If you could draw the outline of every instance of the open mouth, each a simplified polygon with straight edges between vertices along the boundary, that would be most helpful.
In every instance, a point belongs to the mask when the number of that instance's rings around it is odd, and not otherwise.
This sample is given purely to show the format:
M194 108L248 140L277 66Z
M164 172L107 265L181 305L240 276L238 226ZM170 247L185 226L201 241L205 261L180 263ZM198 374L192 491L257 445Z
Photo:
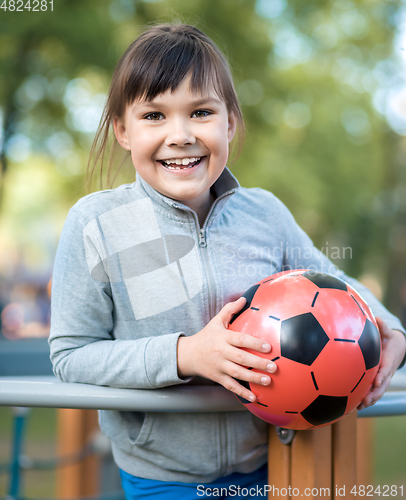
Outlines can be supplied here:
M162 165L166 168L170 170L182 170L189 169L197 165L201 162L204 157L192 157L188 158L180 158L163 160L159 160Z

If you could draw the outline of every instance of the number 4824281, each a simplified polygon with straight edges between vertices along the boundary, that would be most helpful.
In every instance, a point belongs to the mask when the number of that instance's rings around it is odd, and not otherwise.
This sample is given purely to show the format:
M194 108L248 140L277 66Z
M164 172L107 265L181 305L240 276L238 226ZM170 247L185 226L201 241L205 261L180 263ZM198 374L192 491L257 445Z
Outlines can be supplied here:
M399 496L403 497L404 491L403 485L399 486L393 485L374 486L370 485L366 486L362 485L358 485L353 487L350 492L352 496L367 497L399 497Z
M30 11L37 12L50 10L53 11L53 0L3 0L0 6L0 9L3 9L5 11L18 11L16 12Z

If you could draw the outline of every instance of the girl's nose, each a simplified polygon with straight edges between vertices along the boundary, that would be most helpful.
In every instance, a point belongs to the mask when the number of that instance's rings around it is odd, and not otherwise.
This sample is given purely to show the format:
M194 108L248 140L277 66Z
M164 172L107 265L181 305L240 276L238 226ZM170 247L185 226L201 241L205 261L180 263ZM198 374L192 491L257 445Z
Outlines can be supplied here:
M190 126L182 120L183 121L173 121L168 124L168 131L165 143L168 146L176 146L181 147L194 144L197 141Z

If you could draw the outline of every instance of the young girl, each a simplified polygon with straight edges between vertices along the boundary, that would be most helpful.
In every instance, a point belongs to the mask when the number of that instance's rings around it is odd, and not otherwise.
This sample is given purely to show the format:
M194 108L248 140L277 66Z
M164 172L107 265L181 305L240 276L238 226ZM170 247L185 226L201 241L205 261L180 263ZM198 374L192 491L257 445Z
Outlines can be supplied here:
M243 132L243 120L228 66L223 55L209 38L194 27L180 24L153 26L130 45L115 70L104 115L96 140L95 159L103 157L111 127L119 145L127 151L138 175L135 183L89 195L78 202L71 210L62 233L55 263L52 294L51 356L55 373L61 380L125 388L153 389L179 384L219 384L243 398L255 402L255 394L236 380L268 385L277 367L272 360L272 347L253 336L228 331L227 326L232 316L242 308L246 300L238 297L253 284L271 274L290 268L308 268L336 274L360 291L379 318L383 347L382 364L372 391L362 403L366 407L379 399L387 388L392 375L404 358L406 345L401 324L361 284L339 272L300 229L285 206L270 193L259 189L242 189L226 166L230 144L237 130ZM198 498L197 487L260 486L266 483L267 425L249 412L157 413L101 411L100 426L112 442L114 458L119 467L127 498ZM269 359L244 352L242 346L267 355Z

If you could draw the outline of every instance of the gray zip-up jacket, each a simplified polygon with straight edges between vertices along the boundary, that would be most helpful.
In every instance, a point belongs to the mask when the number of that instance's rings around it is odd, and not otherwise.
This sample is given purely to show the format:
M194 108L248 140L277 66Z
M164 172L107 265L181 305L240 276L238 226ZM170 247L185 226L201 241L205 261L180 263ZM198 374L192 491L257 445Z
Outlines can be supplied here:
M204 383L204 379L181 380L177 373L177 343L179 335L192 335L201 330L226 303L236 299L247 289L261 279L285 268L308 268L339 275L360 292L376 314L382 317L390 327L402 330L401 324L358 282L337 271L332 262L315 248L309 238L298 226L285 206L272 194L262 189L243 189L226 168L213 187L216 199L201 229L195 213L185 206L156 192L140 178L132 184L86 196L71 209L62 233L54 266L50 345L54 372L61 380L124 388L154 389L177 384ZM237 471L249 473L267 462L267 424L248 412L177 413L100 411L101 428L112 442L114 456L118 466L130 474L167 481L208 482Z

